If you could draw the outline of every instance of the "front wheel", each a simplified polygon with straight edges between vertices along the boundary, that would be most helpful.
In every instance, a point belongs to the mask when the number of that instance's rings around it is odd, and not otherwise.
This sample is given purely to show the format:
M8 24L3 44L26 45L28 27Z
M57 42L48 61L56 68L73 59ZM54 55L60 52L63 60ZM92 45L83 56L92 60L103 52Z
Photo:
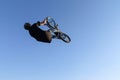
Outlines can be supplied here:
M60 39L67 43L69 43L71 41L70 37L66 34L65 33L61 33L60 35Z

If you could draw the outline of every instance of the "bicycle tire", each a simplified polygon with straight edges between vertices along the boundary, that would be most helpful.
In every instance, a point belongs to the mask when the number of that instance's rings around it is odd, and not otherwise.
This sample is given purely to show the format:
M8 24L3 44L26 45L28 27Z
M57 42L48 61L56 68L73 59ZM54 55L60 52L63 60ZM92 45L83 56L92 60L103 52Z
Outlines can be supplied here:
M61 33L60 35L60 39L65 42L67 43L71 42L71 41L70 37L66 34L65 33Z
M47 25L50 27L55 28L56 24L56 23L54 19L50 17L47 17L46 19L47 21Z

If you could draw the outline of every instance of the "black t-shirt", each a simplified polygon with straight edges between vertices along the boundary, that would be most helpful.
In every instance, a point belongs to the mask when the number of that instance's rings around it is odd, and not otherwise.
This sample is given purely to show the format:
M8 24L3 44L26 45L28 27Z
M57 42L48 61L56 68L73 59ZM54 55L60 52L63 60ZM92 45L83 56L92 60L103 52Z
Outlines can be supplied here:
M29 30L30 35L36 39L38 41L46 42L50 43L51 41L51 34L50 33L39 28L36 23L34 24L33 24Z

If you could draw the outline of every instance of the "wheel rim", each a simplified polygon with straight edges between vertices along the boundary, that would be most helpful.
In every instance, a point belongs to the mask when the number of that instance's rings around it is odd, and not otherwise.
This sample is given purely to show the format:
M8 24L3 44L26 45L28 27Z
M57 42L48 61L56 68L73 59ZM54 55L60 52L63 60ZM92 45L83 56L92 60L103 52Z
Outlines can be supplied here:
M61 34L61 38L64 42L69 43L71 40L68 35L64 34Z
M49 26L54 27L56 24L53 18L49 17L47 17L47 21Z

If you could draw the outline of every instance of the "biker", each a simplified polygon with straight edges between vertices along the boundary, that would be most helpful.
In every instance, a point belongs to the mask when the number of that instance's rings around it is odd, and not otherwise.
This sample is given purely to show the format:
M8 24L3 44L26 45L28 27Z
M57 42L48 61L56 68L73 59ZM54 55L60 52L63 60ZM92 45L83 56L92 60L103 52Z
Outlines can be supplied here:
M48 24L47 23L47 21L45 20L41 22L39 21L31 25L30 23L25 23L24 26L25 30L28 30L30 35L38 41L42 42L51 43L52 39L53 38L56 36L52 36L51 32L49 31L51 30L43 30L38 27L41 26Z

